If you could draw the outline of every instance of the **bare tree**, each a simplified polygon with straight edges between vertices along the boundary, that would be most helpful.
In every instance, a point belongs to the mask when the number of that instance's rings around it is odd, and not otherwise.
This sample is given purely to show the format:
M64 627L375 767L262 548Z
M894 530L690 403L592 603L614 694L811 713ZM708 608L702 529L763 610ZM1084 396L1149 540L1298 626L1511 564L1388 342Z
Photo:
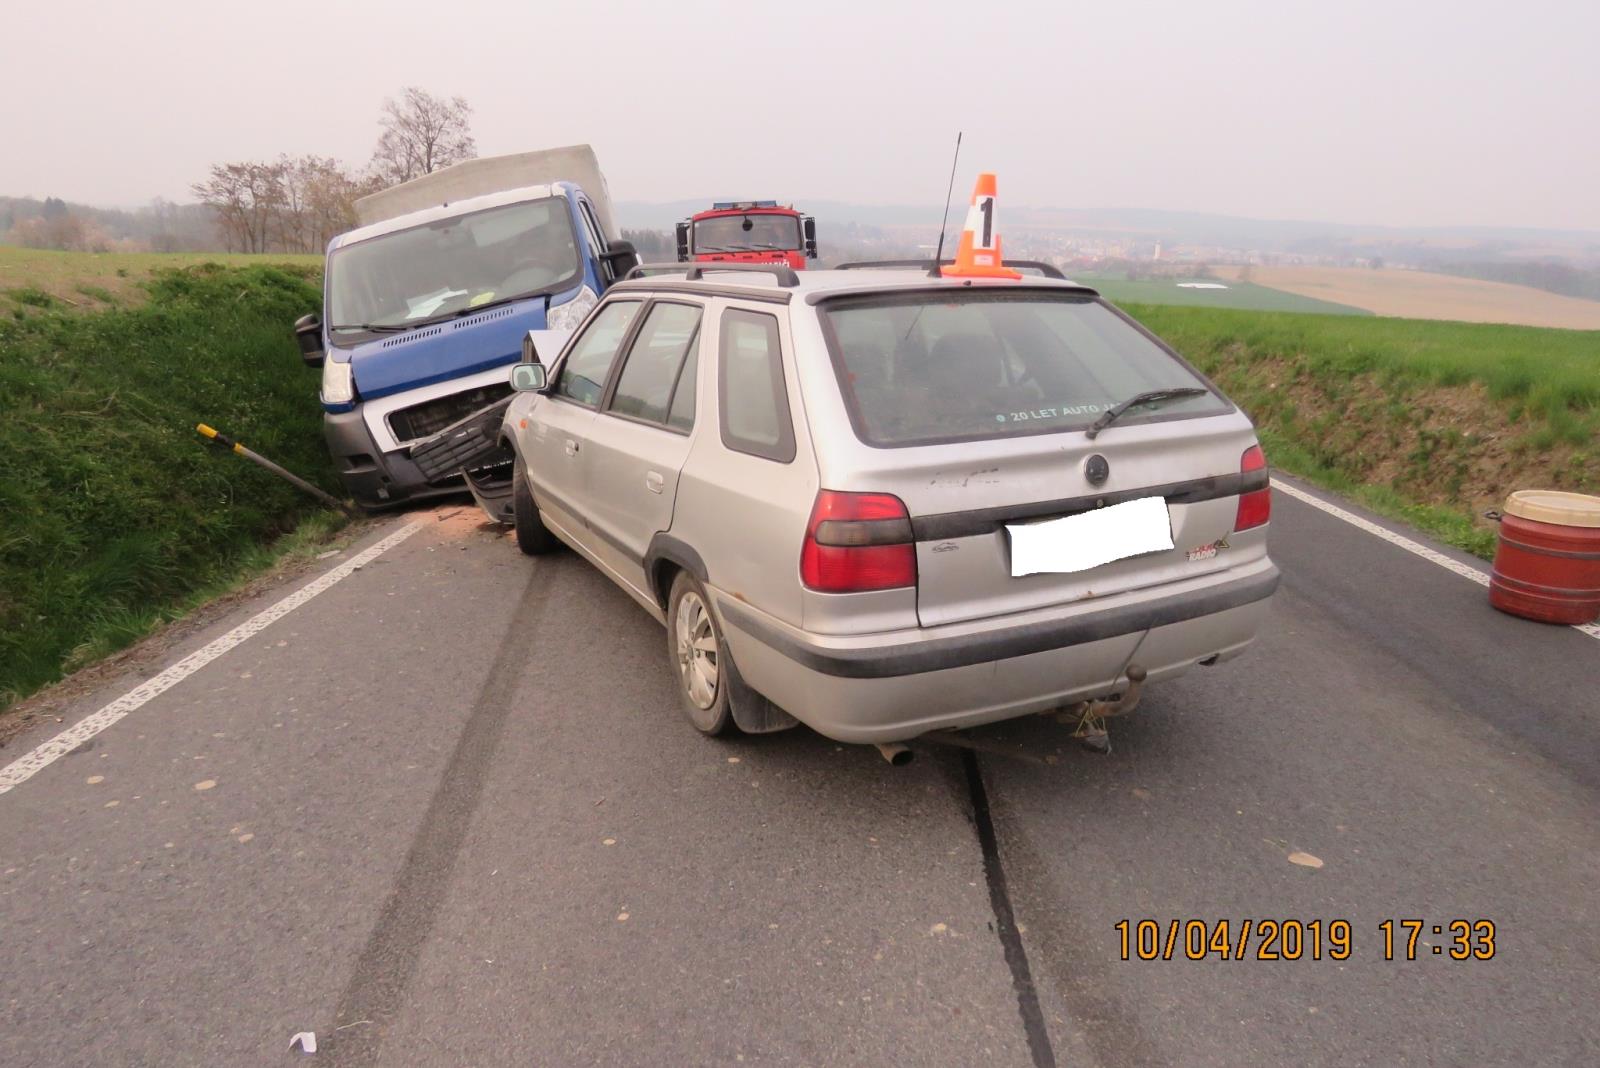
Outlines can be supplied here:
M476 156L476 146L470 130L469 118L472 109L465 99L459 96L446 100L417 87L405 87L398 100L390 97L384 101L381 123L383 131L373 156L372 167L388 184L402 182Z
M319 253L335 235L354 228L357 224L354 208L355 199L381 187L383 182L372 176L353 174L335 159L306 156L292 162L294 181L298 189L299 213L298 233L300 250Z
M283 163L240 162L212 165L208 179L191 187L197 198L213 209L228 249L253 253L268 251L277 226L276 221L284 200Z

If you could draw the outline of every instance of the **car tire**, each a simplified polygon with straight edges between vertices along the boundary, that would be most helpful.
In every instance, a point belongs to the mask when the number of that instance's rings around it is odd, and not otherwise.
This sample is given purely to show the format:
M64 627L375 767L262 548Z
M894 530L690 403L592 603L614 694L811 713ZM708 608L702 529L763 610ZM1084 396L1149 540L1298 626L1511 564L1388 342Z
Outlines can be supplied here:
M519 455L514 465L513 509L516 538L519 549L526 555L542 555L555 551L561 544L560 540L545 527L531 492L524 463Z
M696 729L705 735L718 735L727 730L732 721L729 678L722 665L729 663L726 645L704 588L690 573L680 571L674 579L668 599L667 641L683 714Z

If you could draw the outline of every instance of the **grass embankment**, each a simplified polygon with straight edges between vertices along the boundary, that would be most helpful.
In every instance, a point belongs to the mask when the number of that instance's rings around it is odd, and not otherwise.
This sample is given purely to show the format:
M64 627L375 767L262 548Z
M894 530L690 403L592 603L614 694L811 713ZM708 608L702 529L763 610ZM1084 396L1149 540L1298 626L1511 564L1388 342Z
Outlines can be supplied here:
M299 526L302 539L339 524L298 491L236 456L203 447L193 427L209 422L306 477L335 489L321 437L316 375L304 369L292 337L291 322L321 302L313 273L299 266L201 267L157 273L140 305L92 312L26 306L0 316L0 594L0 708L82 664L127 644L268 560L272 539Z
M1127 309L1215 379L1255 420L1274 466L1311 478L1388 515L1407 520L1462 548L1486 557L1493 553L1495 529L1479 515L1514 489L1538 487L1600 493L1600 333L1524 327L1378 318L1253 312L1132 304Z
M259 255L206 253L82 253L0 246L0 314L14 315L17 310L57 309L86 311L141 303L147 298L146 282L158 272L207 264L240 267L267 262L320 271L322 256L274 255L269 258Z

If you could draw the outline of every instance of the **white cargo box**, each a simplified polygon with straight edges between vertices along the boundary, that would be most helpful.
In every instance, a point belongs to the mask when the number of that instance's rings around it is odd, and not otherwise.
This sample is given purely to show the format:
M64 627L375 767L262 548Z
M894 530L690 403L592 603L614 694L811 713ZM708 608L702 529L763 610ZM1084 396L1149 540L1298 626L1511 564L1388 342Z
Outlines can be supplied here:
M470 159L358 199L355 204L358 221L362 226L463 199L521 187L570 181L588 193L607 241L619 239L606 184L592 147L586 144L506 155Z

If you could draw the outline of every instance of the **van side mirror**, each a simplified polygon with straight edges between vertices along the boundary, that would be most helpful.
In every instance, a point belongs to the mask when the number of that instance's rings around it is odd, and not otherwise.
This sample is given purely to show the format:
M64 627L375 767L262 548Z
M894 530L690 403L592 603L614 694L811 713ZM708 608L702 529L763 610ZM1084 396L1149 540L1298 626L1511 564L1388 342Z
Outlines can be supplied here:
M640 263L640 258L635 246L631 242L624 240L611 241L607 250L598 257L608 265L612 279L620 279Z
M816 259L818 255L818 250L814 217L807 216L803 218L802 223L804 239L804 250L807 258Z
M677 261L686 262L690 259L689 244L689 236L690 224L686 222L679 222L676 226Z
M321 368L325 360L325 353L322 336L322 324L318 315L313 313L300 317L294 324L294 332L304 363L310 368Z
M520 392L538 391L544 388L546 381L546 372L542 364L536 363L519 363L512 365L510 383L513 390Z

